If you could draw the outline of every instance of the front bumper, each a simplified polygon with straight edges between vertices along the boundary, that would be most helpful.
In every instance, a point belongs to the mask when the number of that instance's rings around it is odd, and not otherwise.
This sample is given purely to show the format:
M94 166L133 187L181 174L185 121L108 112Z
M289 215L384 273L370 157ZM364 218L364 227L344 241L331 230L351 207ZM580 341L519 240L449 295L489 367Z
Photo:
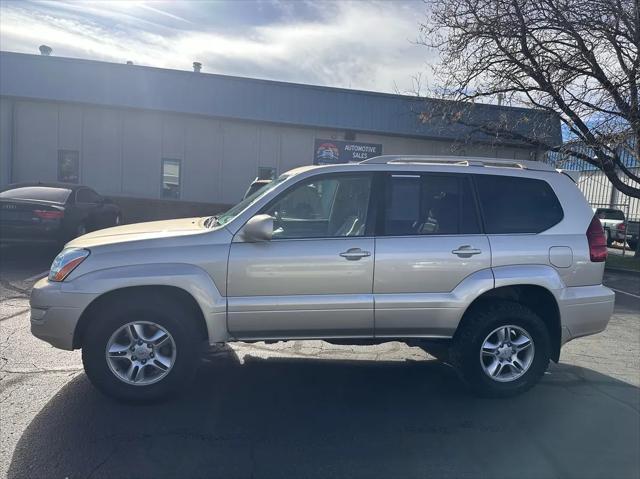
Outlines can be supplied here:
M593 285L595 286L570 287L563 290L558 300L562 323L562 344L576 338L598 333L605 329L613 313L615 298L615 292L602 285Z
M75 330L82 313L96 296L92 294L80 293L69 288L66 283L49 282L45 277L34 285L30 298L31 314L31 331L34 336L47 342L59 349L72 350Z

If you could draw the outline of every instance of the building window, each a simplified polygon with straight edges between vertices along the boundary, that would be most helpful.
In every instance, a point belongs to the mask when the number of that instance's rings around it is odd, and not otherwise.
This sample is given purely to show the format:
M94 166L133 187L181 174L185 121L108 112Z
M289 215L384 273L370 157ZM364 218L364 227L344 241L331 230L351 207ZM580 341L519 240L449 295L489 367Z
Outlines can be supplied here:
M179 199L181 186L180 180L181 168L181 160L175 159L162 159L162 198Z
M272 180L276 178L276 168L272 167L258 167L258 179L265 180Z
M75 150L58 150L58 172L57 176L59 182L68 183L79 183L79 151Z

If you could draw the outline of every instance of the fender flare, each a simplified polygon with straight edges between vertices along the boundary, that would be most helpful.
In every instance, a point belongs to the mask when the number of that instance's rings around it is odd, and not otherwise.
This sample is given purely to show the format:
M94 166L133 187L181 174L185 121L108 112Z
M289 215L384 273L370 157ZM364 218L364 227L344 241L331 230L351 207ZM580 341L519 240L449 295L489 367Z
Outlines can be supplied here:
M514 285L531 285L540 286L550 291L558 301L560 291L566 287L559 274L553 267L546 265L515 265L509 266L492 267L495 285L494 283L495 288Z
M494 279L494 288L476 296L473 302L468 306L467 311L477 300L481 300L484 294L489 294L502 288L515 287L529 287L534 286L542 289L551 295L554 303L551 307L549 317L543 317L551 335L552 343L552 360L559 361L562 338L566 336L562 322L560 303L560 297L566 286L558 273L553 267L546 265L517 265L496 267L492 268Z
M189 294L195 301L203 314L210 343L223 342L229 339L226 322L226 298L221 295L210 275L203 269L192 264L174 263L162 263L121 266L93 271L82 275L68 283L63 283L63 291L88 294L94 297L85 310L98 299L109 293L135 287L146 287L161 286L178 288Z

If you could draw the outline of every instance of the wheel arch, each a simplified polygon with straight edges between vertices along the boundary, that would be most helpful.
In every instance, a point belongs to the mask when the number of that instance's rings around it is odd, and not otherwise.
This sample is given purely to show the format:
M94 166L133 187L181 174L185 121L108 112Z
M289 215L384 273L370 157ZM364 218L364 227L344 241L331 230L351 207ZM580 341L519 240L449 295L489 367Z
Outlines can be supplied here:
M164 285L146 285L142 286L131 286L114 289L106 292L95 298L84 310L75 328L73 338L73 349L77 349L82 347L87 329L93 319L101 308L114 302L129 301L139 301L145 299L149 300L159 296L173 300L184 306L193 316L198 326L199 333L204 340L209 338L207 326L204 313L196 300L189 292L182 288L176 286Z
M543 286L532 284L512 284L491 289L478 296L466 309L456 331L460 331L460 327L468 316L470 312L477 308L481 308L489 302L498 300L503 301L511 301L516 302L532 310L545 324L549 332L551 343L551 359L556 362L559 361L561 345L562 331L560 312L556 298L551 291Z

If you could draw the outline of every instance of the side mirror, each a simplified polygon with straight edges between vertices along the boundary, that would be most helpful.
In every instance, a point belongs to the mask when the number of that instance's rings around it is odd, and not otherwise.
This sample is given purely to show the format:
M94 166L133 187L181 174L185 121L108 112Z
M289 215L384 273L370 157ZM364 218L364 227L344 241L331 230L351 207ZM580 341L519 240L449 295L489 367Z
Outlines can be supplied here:
M272 239L273 231L273 219L270 215L263 214L252 217L245 225L242 230L242 236L243 240L248 242L265 241L269 241Z

